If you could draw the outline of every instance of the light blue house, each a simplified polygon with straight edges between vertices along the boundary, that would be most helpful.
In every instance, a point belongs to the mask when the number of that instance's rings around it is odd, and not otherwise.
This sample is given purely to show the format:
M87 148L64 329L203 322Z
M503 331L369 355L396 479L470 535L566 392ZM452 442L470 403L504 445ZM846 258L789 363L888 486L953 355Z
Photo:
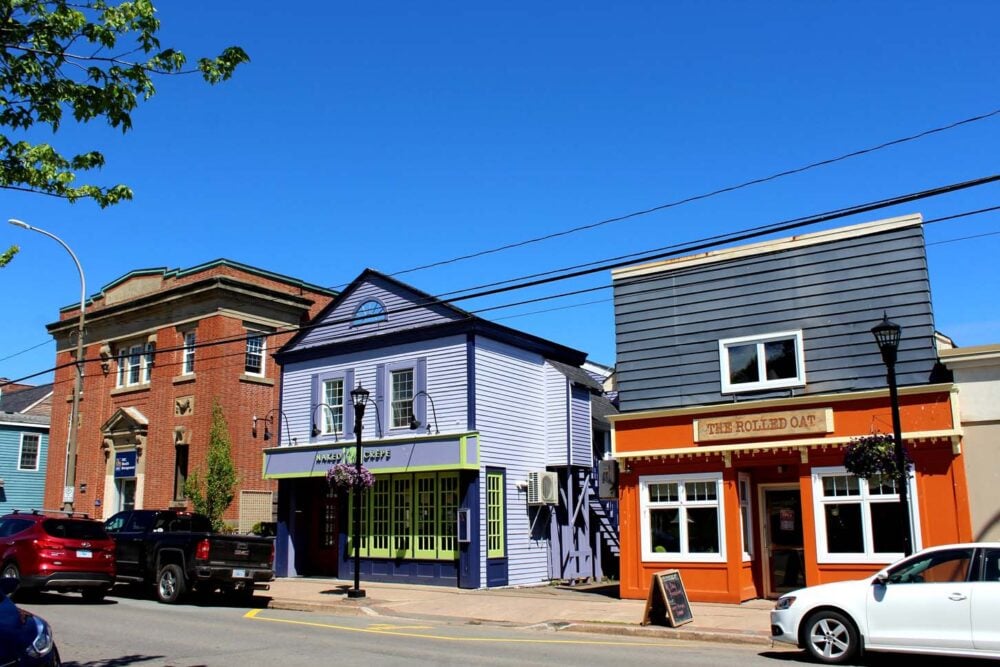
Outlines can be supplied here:
M618 529L596 497L595 461L607 446L603 437L595 439L595 429L608 431L604 417L613 408L602 395L602 385L581 369L586 354L482 319L374 271L366 270L309 325L275 355L283 370L277 446L265 449L264 477L279 480L276 568L279 576L323 575L353 578L351 494L330 489L325 477L332 464L354 461L355 442L351 390L360 386L371 392L363 420L363 463L374 475L374 485L365 492L362 508L361 575L364 580L416 582L472 588L533 584L552 580L601 577L612 567Z
M0 514L5 514L15 509L42 509L44 496L52 388L51 384L34 387L8 384L0 388Z

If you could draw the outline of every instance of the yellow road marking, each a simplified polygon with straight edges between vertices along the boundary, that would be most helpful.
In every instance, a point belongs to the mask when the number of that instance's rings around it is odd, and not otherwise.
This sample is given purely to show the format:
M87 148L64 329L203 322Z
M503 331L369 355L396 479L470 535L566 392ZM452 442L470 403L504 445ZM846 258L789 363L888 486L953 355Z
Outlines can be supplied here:
M376 634L456 642L543 644L590 645L621 646L644 646L661 648L667 645L680 645L675 642L662 641L654 643L601 640L534 639L510 639L483 637L452 637L440 635L423 634L394 630L380 629L387 624L376 624L367 628L360 628L324 623L270 618L258 616L261 609L255 609L248 612L243 617L253 620L338 630L350 632Z
M433 626L409 625L377 624L374 624L367 627L373 630L405 630L403 629L416 630L431 629Z

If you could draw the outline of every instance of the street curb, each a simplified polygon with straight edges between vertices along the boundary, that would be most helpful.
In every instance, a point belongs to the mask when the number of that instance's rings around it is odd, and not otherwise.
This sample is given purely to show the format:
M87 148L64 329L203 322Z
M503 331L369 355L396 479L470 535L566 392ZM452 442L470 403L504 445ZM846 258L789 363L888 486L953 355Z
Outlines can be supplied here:
M671 628L660 626L647 626L579 621L551 621L526 625L503 621L493 621L476 618L456 617L414 613L403 613L380 607L378 601L368 600L363 603L355 603L345 600L335 603L271 599L266 606L271 609L326 613L333 615L352 616L384 616L456 622L503 627L543 628L556 632L571 632L612 635L750 645L772 646L772 639L758 632L721 629L717 630L690 628Z

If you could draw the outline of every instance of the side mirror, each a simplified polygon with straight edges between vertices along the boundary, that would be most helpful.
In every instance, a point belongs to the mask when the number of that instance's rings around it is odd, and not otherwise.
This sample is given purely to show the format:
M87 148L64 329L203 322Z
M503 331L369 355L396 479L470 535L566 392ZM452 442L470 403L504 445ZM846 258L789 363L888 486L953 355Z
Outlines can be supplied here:
M873 580L873 584L885 585L889 582L889 577L886 571L881 571L875 575Z
M11 577L2 577L0 580L0 592L4 596L10 596L18 587L18 580Z

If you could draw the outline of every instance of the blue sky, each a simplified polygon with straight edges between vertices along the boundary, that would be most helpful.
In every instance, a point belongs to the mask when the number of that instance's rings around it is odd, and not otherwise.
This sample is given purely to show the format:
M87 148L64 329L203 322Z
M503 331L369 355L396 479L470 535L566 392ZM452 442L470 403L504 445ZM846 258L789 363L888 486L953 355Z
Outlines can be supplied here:
M80 257L90 294L131 270L153 267L181 268L224 257L325 286L342 286L367 267L391 273L621 215L867 147L1000 108L999 2L961 2L811 3L639 3L302 2L294 4L217 0L159 3L163 44L180 48L192 59L239 43L253 59L230 81L212 89L193 76L158 80L158 95L134 113L134 130L126 135L98 124L64 126L51 141L66 152L101 148L108 164L91 182L132 185L136 200L104 211L85 201L73 205L39 195L0 191L0 219L19 218L61 236ZM944 133L740 191L538 244L398 276L426 292L437 293L668 245L988 175L1000 167L1000 115ZM999 211L926 227L936 326L962 346L1000 342ZM0 275L8 305L0 345L0 376L16 378L52 367L55 348L43 327L80 296L75 266L57 243L3 223L0 245L20 244L23 252ZM492 319L588 352L595 361L614 364L614 325L610 289L484 314ZM998 205L1000 186L995 184L804 230L809 231L919 211L928 219ZM583 279L458 305L471 310L611 283L607 272Z

